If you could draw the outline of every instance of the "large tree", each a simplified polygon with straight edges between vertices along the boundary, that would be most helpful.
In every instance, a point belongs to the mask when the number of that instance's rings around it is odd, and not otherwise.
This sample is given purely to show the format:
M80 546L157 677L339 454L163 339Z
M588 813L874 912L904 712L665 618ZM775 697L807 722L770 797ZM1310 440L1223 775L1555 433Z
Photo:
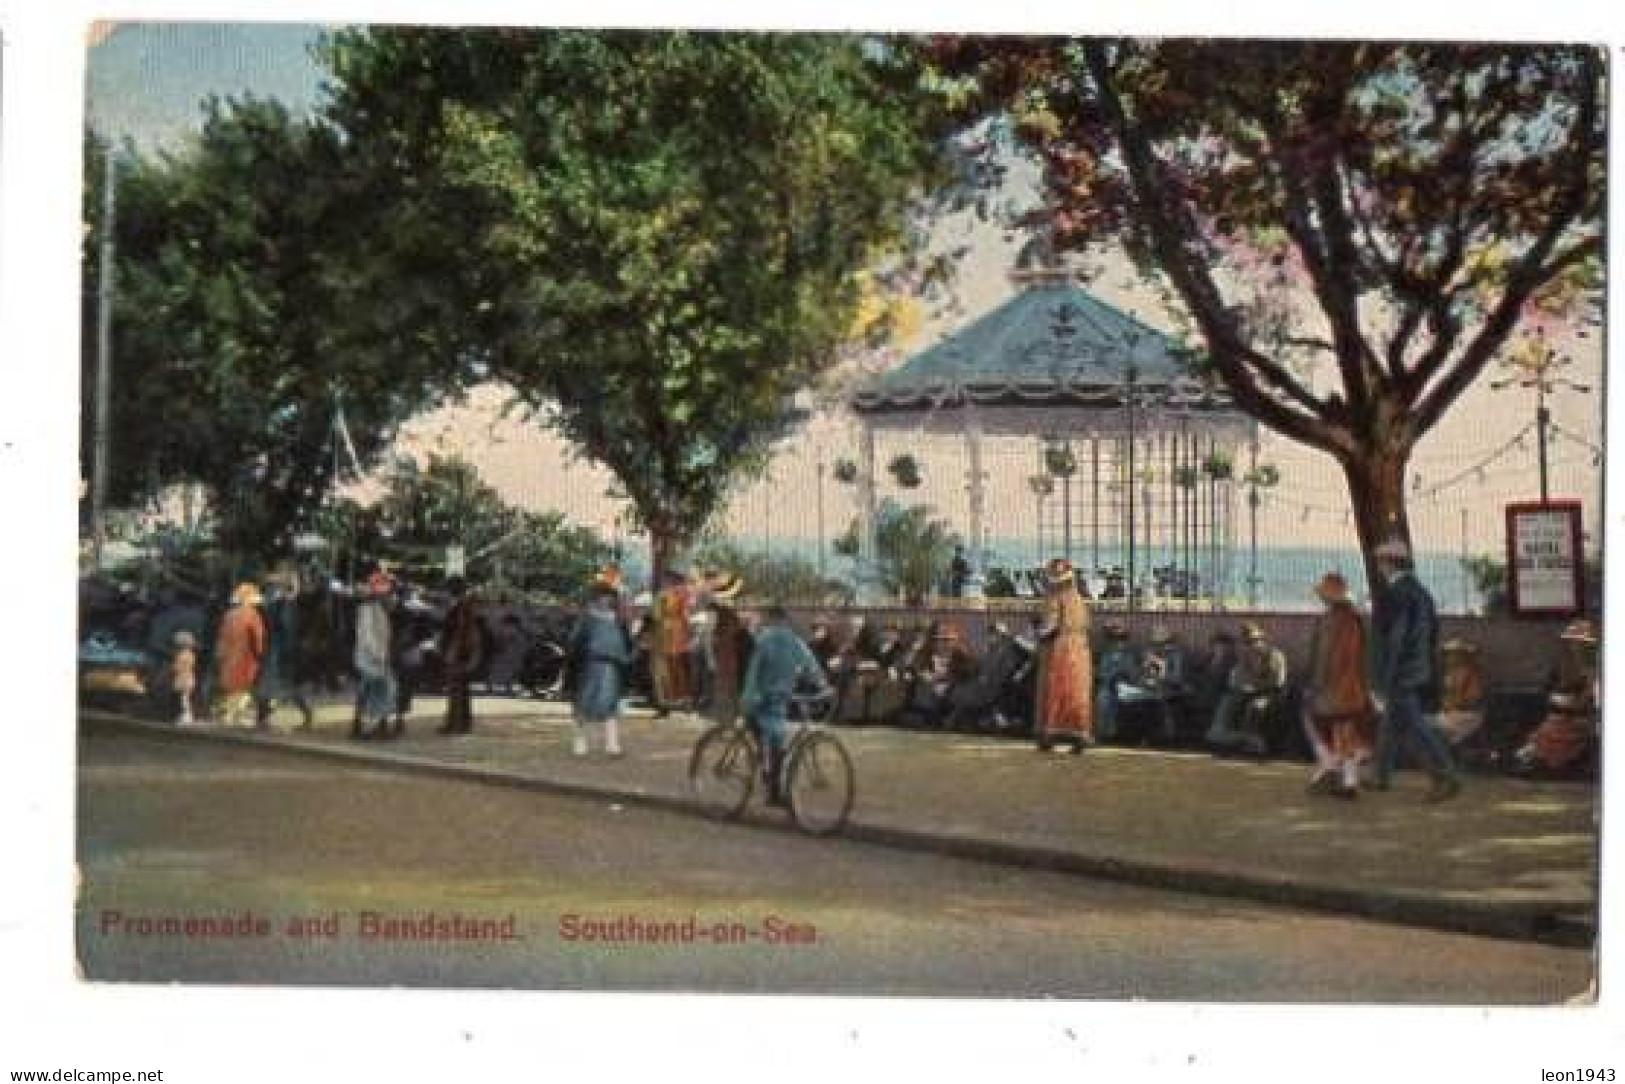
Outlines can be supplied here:
M792 418L788 402L831 364L854 322L860 272L901 228L906 204L933 160L913 73L888 46L847 36L570 31L373 29L336 34L323 49L332 76L330 113L356 157L392 186L390 234L410 238L429 256L413 264L380 259L374 267L393 282L426 283L461 302L455 318L479 338L481 359L545 420L615 475L651 537L656 572L712 518L738 474L759 465Z
M464 549L468 577L477 582L494 582L564 598L574 598L613 555L610 546L592 529L570 522L558 511L533 512L510 505L465 459L432 455L423 466L412 460L399 461L390 473L384 497L363 514L363 526L377 554L428 572L442 567L447 547L458 546Z
M1141 268L1162 283L1199 335L1209 364L1242 407L1276 431L1334 457L1346 478L1369 574L1372 548L1389 535L1409 539L1404 482L1408 462L1418 442L1515 337L1551 312L1567 317L1597 296L1603 222L1605 126L1604 56L1593 48L1360 43L937 39L930 51L957 78L971 112L999 112L1046 164L1048 198L1041 222L1062 248L1082 248L1104 239L1124 243Z
M389 242L377 236L377 198L369 177L352 169L336 131L314 119L292 117L276 102L210 102L196 140L154 155L125 146L112 155L116 181L111 499L132 503L173 482L200 482L209 492L216 541L249 562L285 551L292 532L332 487L335 467L352 453L365 463L386 446L394 427L468 375L455 324L436 311L438 294L387 289L363 268ZM96 337L89 330L97 316L107 144L87 139L84 388L92 388ZM337 457L331 435L336 405L341 402L349 439ZM86 394L82 443L88 462L93 399Z

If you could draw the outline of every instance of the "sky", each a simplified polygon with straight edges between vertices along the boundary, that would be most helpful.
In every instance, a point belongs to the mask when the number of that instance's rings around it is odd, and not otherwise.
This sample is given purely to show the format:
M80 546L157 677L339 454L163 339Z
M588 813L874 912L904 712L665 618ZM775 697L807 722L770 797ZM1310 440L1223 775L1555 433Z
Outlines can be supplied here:
M129 137L145 148L179 146L198 123L201 104L209 95L274 97L297 109L310 109L319 99L320 71L310 52L319 24L136 23L103 28L88 58L87 107L91 122L105 132ZM1482 512L1537 493L1536 453L1532 435L1511 441L1534 420L1530 393L1491 391L1494 372L1469 391L1422 443L1413 461L1411 517L1417 548L1452 554L1499 554L1503 548L1500 517ZM624 509L605 496L613 481L606 471L577 459L563 442L529 422L498 416L506 397L500 389L483 388L461 403L430 413L407 426L400 447L410 455L455 451L476 463L485 478L517 504L559 510L611 536ZM762 484L743 486L725 514L725 530L748 543L771 547L816 539L821 505L825 537L837 535L855 512L854 491L826 482L822 500L816 500L820 464L856 455L856 431L845 413L817 417L799 437L784 444ZM1353 536L1343 479L1324 456L1264 432L1259 459L1280 467L1282 482L1264 497L1257 531L1262 546L1344 547ZM898 343L892 360L902 360L1006 299L1017 287L1006 278L1019 243L999 228L964 218L943 224L939 238L970 246L955 287L962 311L928 318L913 341ZM1601 395L1561 393L1550 404L1560 433L1550 449L1552 493L1585 500L1587 533L1592 533L1600 493ZM926 484L906 497L930 503L961 531L969 521L965 467L958 441L906 434L881 438L879 463L904 450L920 457ZM1036 440L989 444L988 533L998 539L1032 538L1033 505L1025 483L1037 455ZM1155 327L1171 330L1169 314L1119 259L1088 289ZM1573 379L1597 389L1601 373L1601 335L1576 345Z

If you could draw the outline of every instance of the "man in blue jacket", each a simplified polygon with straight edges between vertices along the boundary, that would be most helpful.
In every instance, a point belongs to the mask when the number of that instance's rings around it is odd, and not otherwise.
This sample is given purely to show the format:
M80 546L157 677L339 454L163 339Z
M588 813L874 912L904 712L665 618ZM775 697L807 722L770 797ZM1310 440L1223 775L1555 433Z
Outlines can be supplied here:
M756 637L746 673L740 707L761 733L766 756L765 771L770 805L785 805L781 784L782 767L788 736L788 708L798 680L806 678L827 693L829 686L817 658L789 625L788 612L781 604L768 608L764 626Z
M1380 648L1378 679L1385 706L1378 734L1374 771L1368 787L1378 790L1388 790L1397 761L1399 740L1408 733L1420 748L1433 781L1426 800L1434 802L1452 799L1462 790L1459 774L1446 742L1424 718L1424 698L1435 681L1438 634L1438 621L1434 600L1415 576L1409 549L1400 539L1389 539L1374 551L1378 567L1385 581L1378 636Z

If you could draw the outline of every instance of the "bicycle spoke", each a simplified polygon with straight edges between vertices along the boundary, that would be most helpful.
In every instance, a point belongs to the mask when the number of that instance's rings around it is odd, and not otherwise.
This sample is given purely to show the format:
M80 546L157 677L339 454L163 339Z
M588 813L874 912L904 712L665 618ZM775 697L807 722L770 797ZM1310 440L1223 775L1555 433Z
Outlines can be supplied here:
M797 744L792 754L786 774L792 814L798 826L813 834L828 834L839 830L845 823L853 802L855 789L854 776L850 758L839 741L828 734L818 733Z
M696 744L689 766L689 786L691 795L706 812L718 817L733 817L739 815L748 803L754 786L758 760L753 743L739 730L731 726L719 726L707 731Z

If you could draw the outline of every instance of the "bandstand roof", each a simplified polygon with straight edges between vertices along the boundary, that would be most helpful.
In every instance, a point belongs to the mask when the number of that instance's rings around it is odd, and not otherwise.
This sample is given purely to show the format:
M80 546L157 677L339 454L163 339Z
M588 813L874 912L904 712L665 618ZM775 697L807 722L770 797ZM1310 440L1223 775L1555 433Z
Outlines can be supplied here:
M1178 342L1061 278L1036 280L1000 306L860 389L850 403L857 413L868 416L930 412L969 406L1038 408L1103 409L1122 407L1129 386L1131 366L1138 401L1152 395L1160 407L1239 417L1226 393L1203 384L1193 376L1190 352Z

